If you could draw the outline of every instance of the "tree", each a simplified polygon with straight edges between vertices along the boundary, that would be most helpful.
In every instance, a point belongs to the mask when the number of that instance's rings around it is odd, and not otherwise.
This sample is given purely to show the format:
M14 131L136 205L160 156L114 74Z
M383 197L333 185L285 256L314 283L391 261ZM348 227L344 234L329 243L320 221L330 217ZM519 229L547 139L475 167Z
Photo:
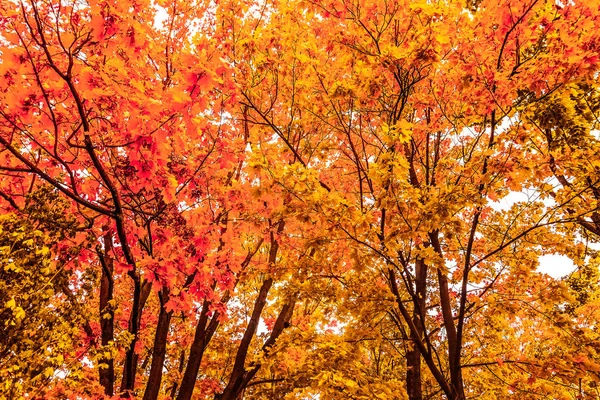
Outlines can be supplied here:
M591 34L599 19L594 5L529 2L479 2L471 13L455 2L422 3L420 2L311 2L299 11L287 10L269 21L269 46L260 45L253 37L239 63L245 65L244 95L255 129L271 131L296 164L291 177L275 171L276 161L262 165L296 196L299 209L310 209L335 232L343 233L369 261L367 265L385 280L395 300L390 319L412 344L406 350L406 387L410 398L421 399L424 376L431 376L447 398L457 399L482 392L474 385L465 386L465 371L476 357L477 337L477 317L498 311L494 297L517 284L519 275L533 276L537 286L545 281L534 273L539 255L562 251L581 240L568 231L574 222L590 226L589 216L598 208L594 200L585 208L572 208L582 199L579 187L548 205L542 202L548 195L547 185L553 176L551 169L539 169L530 141L540 135L520 113L533 104L552 114L544 100L579 80L594 85L598 58ZM570 159L580 170L577 175L592 198L597 183L593 177L597 152L591 149ZM495 211L489 203L526 189L536 194L530 200L505 211ZM514 309L499 332L510 329L510 321L518 318ZM523 290L545 292L543 286L527 288ZM571 393L578 390L570 380ZM526 297L533 307L536 298ZM548 348L543 354L553 359Z
M0 193L7 228L22 231L15 253L2 254L8 266L15 257L30 270L3 272L25 274L25 285L3 301L10 356L20 361L31 349L20 346L21 297L45 282L70 282L41 297L31 311L33 326L48 326L48 304L64 309L59 326L81 332L64 343L69 357L40 353L40 363L47 368L46 396L61 396L66 385L81 397L260 398L320 395L327 398L465 398L473 396L590 395L598 378L595 343L595 300L586 299L580 287L593 286L595 264L585 241L597 241L598 160L596 127L598 52L595 35L600 16L595 2L489 1L380 1L198 2L35 1L14 3L0 0ZM580 276L561 284L535 272L541 254L565 254L581 267ZM529 199L501 209L493 205L515 192L529 193ZM68 273L49 278L45 266L68 265ZM10 387L33 395L23 374ZM43 335L33 344L39 351L51 337ZM533 344L533 330L543 332ZM38 249L45 257L30 259Z
M173 2L152 8L148 2L125 4L114 2L33 2L17 4L2 2L2 43L0 144L2 148L2 195L7 209L19 209L41 185L50 185L52 194L70 201L65 212L73 216L78 234L69 243L61 241L62 246L80 246L85 250L76 259L72 274L93 277L92 286L83 294L90 325L99 325L93 333L98 338L95 349L85 355L94 368L105 395L136 396L152 399L168 389L174 398L189 399L195 387L204 353L218 328L228 320L227 302L247 305L222 334L244 337L228 346L235 360L233 368L223 359L206 376L224 376L205 393L223 392L220 398L236 398L261 367L245 370L246 358L256 345L256 333L262 314L276 306L277 321L261 346L267 349L284 329L293 311L293 293L267 308L267 298L276 276L287 280L286 274L275 274L275 265L281 264L280 238L286 229L292 233L296 228L274 209L280 202L274 192L266 200L250 197L253 176L241 173L246 143L243 126L229 123L234 96L227 65L220 59L211 18L216 15L210 3ZM173 364L180 372L163 385L164 368ZM183 349L168 345L174 341L185 343ZM7 307L21 315L11 299ZM61 374L47 370L48 377ZM159 10L167 16L161 23ZM85 375L80 384L92 377ZM64 363L58 370L70 368Z

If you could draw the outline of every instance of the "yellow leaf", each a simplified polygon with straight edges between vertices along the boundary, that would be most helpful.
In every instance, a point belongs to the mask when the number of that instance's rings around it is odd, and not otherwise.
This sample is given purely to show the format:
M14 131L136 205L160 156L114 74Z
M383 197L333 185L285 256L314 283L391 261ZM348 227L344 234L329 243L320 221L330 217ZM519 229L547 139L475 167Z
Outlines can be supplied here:
M10 298L12 299L8 301L5 304L5 308L11 309L11 310L15 308L16 304L14 298Z
M13 314L17 320L22 320L25 316L26 314L24 310L20 307L16 307L13 312Z
M437 41L442 44L446 44L449 43L449 38L445 35L437 35L436 38Z

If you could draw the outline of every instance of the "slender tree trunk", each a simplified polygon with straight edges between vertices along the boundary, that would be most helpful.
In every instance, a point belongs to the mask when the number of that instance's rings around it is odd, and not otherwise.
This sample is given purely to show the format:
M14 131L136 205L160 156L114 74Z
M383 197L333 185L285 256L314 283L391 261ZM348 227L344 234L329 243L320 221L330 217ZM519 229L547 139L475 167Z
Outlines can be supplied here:
M417 259L415 266L415 292L416 298L414 302L413 317L413 322L416 329L415 333L411 331L410 336L412 340L412 348L408 351L406 356L407 368L406 380L408 396L410 400L422 400L421 354L421 352L417 345L417 341L423 340L423 323L422 319L425 315L426 299L427 277L427 264L421 259Z
M446 331L448 347L448 352L450 375L450 385L455 395L455 399L463 399L465 398L460 361L460 344L458 339L450 297L449 285L447 276L442 270L438 269L437 273L442 314L444 327ZM441 256L442 252L437 230L429 235L434 250Z
M129 331L133 336L132 342L126 353L126 357L124 365L122 381L120 389L123 397L130 397L135 385L135 378L137 371L138 360L139 356L135 351L135 346L137 342L137 338L141 321L142 312L151 289L151 284L147 282L141 282L139 276L134 277L134 292L133 303L129 321Z
M181 383L179 392L176 399L179 400L190 400L192 395L203 356L206 345L210 339L207 336L207 328L209 305L209 301L205 299L202 308L199 321L196 327L194 338L191 346L188 360ZM214 321L216 316L212 316Z
M442 372L438 367L433 358L433 354L428 349L425 343L420 339L416 341L416 345L418 346L422 356L431 373L448 399L455 399L454 393L451 386ZM414 323L411 315L403 302L398 289L395 272L393 268L388 268L390 287L394 296L402 318L407 325L410 332L417 332L417 329Z
M236 399L242 382L244 377L245 367L245 362L251 341L255 334L260 320L260 316L266 303L268 293L273 283L273 279L268 277L263 283L256 299L250 320L242 338L235 360L228 384L221 395L218 398L223 400Z
M130 317L128 330L133 335L133 339L127 351L123 371L123 375L120 389L123 397L130 397L130 391L132 391L134 387L136 368L137 370L137 355L135 352L135 347L137 340L137 335L139 326L137 318L141 293L141 285L139 279L134 280L134 290L133 303Z
M450 372L450 383L456 396L455 399L463 399L465 398L464 394L460 362L460 358L458 354L459 350L459 344L457 339L456 330L453 320L453 315L450 304L450 300L447 277L442 272L438 270L438 279L440 287L440 295L444 324L446 331L448 347L448 352Z
M164 363L166 352L166 347L172 313L166 310L165 305L168 299L168 290L164 287L159 295L161 306L154 341L152 356L152 363L144 395L143 400L157 400L161 386Z
M100 314L101 338L101 346L108 346L110 342L114 340L114 311L109 302L113 299L113 261L109 254L109 252L112 247L110 242L112 239L108 234L104 236L104 251L98 251L98 254L102 268L102 272L100 288L99 310ZM102 360L102 363L108 366L105 368L99 368L99 379L100 383L104 388L104 393L108 396L113 396L115 376L114 369L114 362L112 358Z
M408 396L410 400L422 400L421 373L421 358L419 350L414 343L416 339L411 333L412 347L406 354L406 364L407 368L406 377L406 383ZM415 316L413 321L416 326L420 323L418 317Z

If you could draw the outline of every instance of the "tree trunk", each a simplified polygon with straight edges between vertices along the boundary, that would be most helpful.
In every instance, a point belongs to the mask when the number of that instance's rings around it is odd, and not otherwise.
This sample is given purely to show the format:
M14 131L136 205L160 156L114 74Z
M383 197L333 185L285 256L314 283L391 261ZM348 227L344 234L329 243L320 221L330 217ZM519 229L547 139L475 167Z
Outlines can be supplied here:
M444 327L446 331L448 347L448 352L450 375L450 385L455 395L455 399L465 399L460 362L460 345L457 334L457 329L454 322L454 316L450 298L449 285L447 275L439 269L437 270L439 291ZM435 251L441 255L441 248L437 231L430 233L431 243Z
M134 283L134 295L132 308L129 321L129 332L133 335L133 339L127 352L123 370L123 375L120 390L122 393L122 397L130 397L134 387L139 355L135 351L135 346L137 342L137 337L141 321L142 312L151 289L151 284L147 282L141 282L139 276L133 277Z
M244 379L245 366L245 362L251 341L255 334L260 320L260 316L266 303L268 293L273 283L273 278L267 278L262 285L257 298L255 302L251 318L245 331L236 355L233 369L228 383L222 394L217 398L224 400L235 400L240 392L240 386Z
M415 294L413 314L413 322L417 332L411 332L410 336L412 340L412 348L408 351L406 356L407 368L406 380L408 396L410 400L422 400L421 353L417 345L417 341L423 340L423 323L422 318L424 318L426 305L427 271L427 265L421 259L417 259L415 266Z
M104 251L98 249L98 254L102 269L99 304L101 335L101 344L103 347L108 346L110 342L114 340L114 311L109 302L113 299L113 260L108 254L112 247L112 238L108 233L104 237ZM108 366L105 368L99 368L99 379L100 383L104 388L104 393L108 396L113 396L115 376L114 369L114 362L112 358L102 360L102 363Z
M163 288L159 294L161 306L159 316L158 323L155 335L152 356L152 362L149 376L146 387L143 400L156 400L160 390L163 372L164 363L166 352L166 346L172 312L167 312L165 305L168 299L168 290Z
M205 299L203 305L199 321L196 328L194 339L191 346L189 357L181 383L179 392L177 396L176 400L187 400L191 399L205 348L209 340L208 330L206 325L208 320L209 301ZM213 325L213 320L216 320L217 315L214 315L210 325Z

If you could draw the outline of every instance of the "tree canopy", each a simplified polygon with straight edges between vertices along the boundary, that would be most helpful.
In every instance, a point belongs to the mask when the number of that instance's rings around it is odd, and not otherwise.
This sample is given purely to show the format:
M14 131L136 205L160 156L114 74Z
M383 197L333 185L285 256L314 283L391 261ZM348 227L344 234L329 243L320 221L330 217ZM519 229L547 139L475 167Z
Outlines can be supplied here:
M493 0L287 0L133 0L0 0L0 399L32 398L243 399L589 399L600 397L600 125L600 5L599 1ZM575 267L559 279L539 272L540 258L549 255L564 255Z

